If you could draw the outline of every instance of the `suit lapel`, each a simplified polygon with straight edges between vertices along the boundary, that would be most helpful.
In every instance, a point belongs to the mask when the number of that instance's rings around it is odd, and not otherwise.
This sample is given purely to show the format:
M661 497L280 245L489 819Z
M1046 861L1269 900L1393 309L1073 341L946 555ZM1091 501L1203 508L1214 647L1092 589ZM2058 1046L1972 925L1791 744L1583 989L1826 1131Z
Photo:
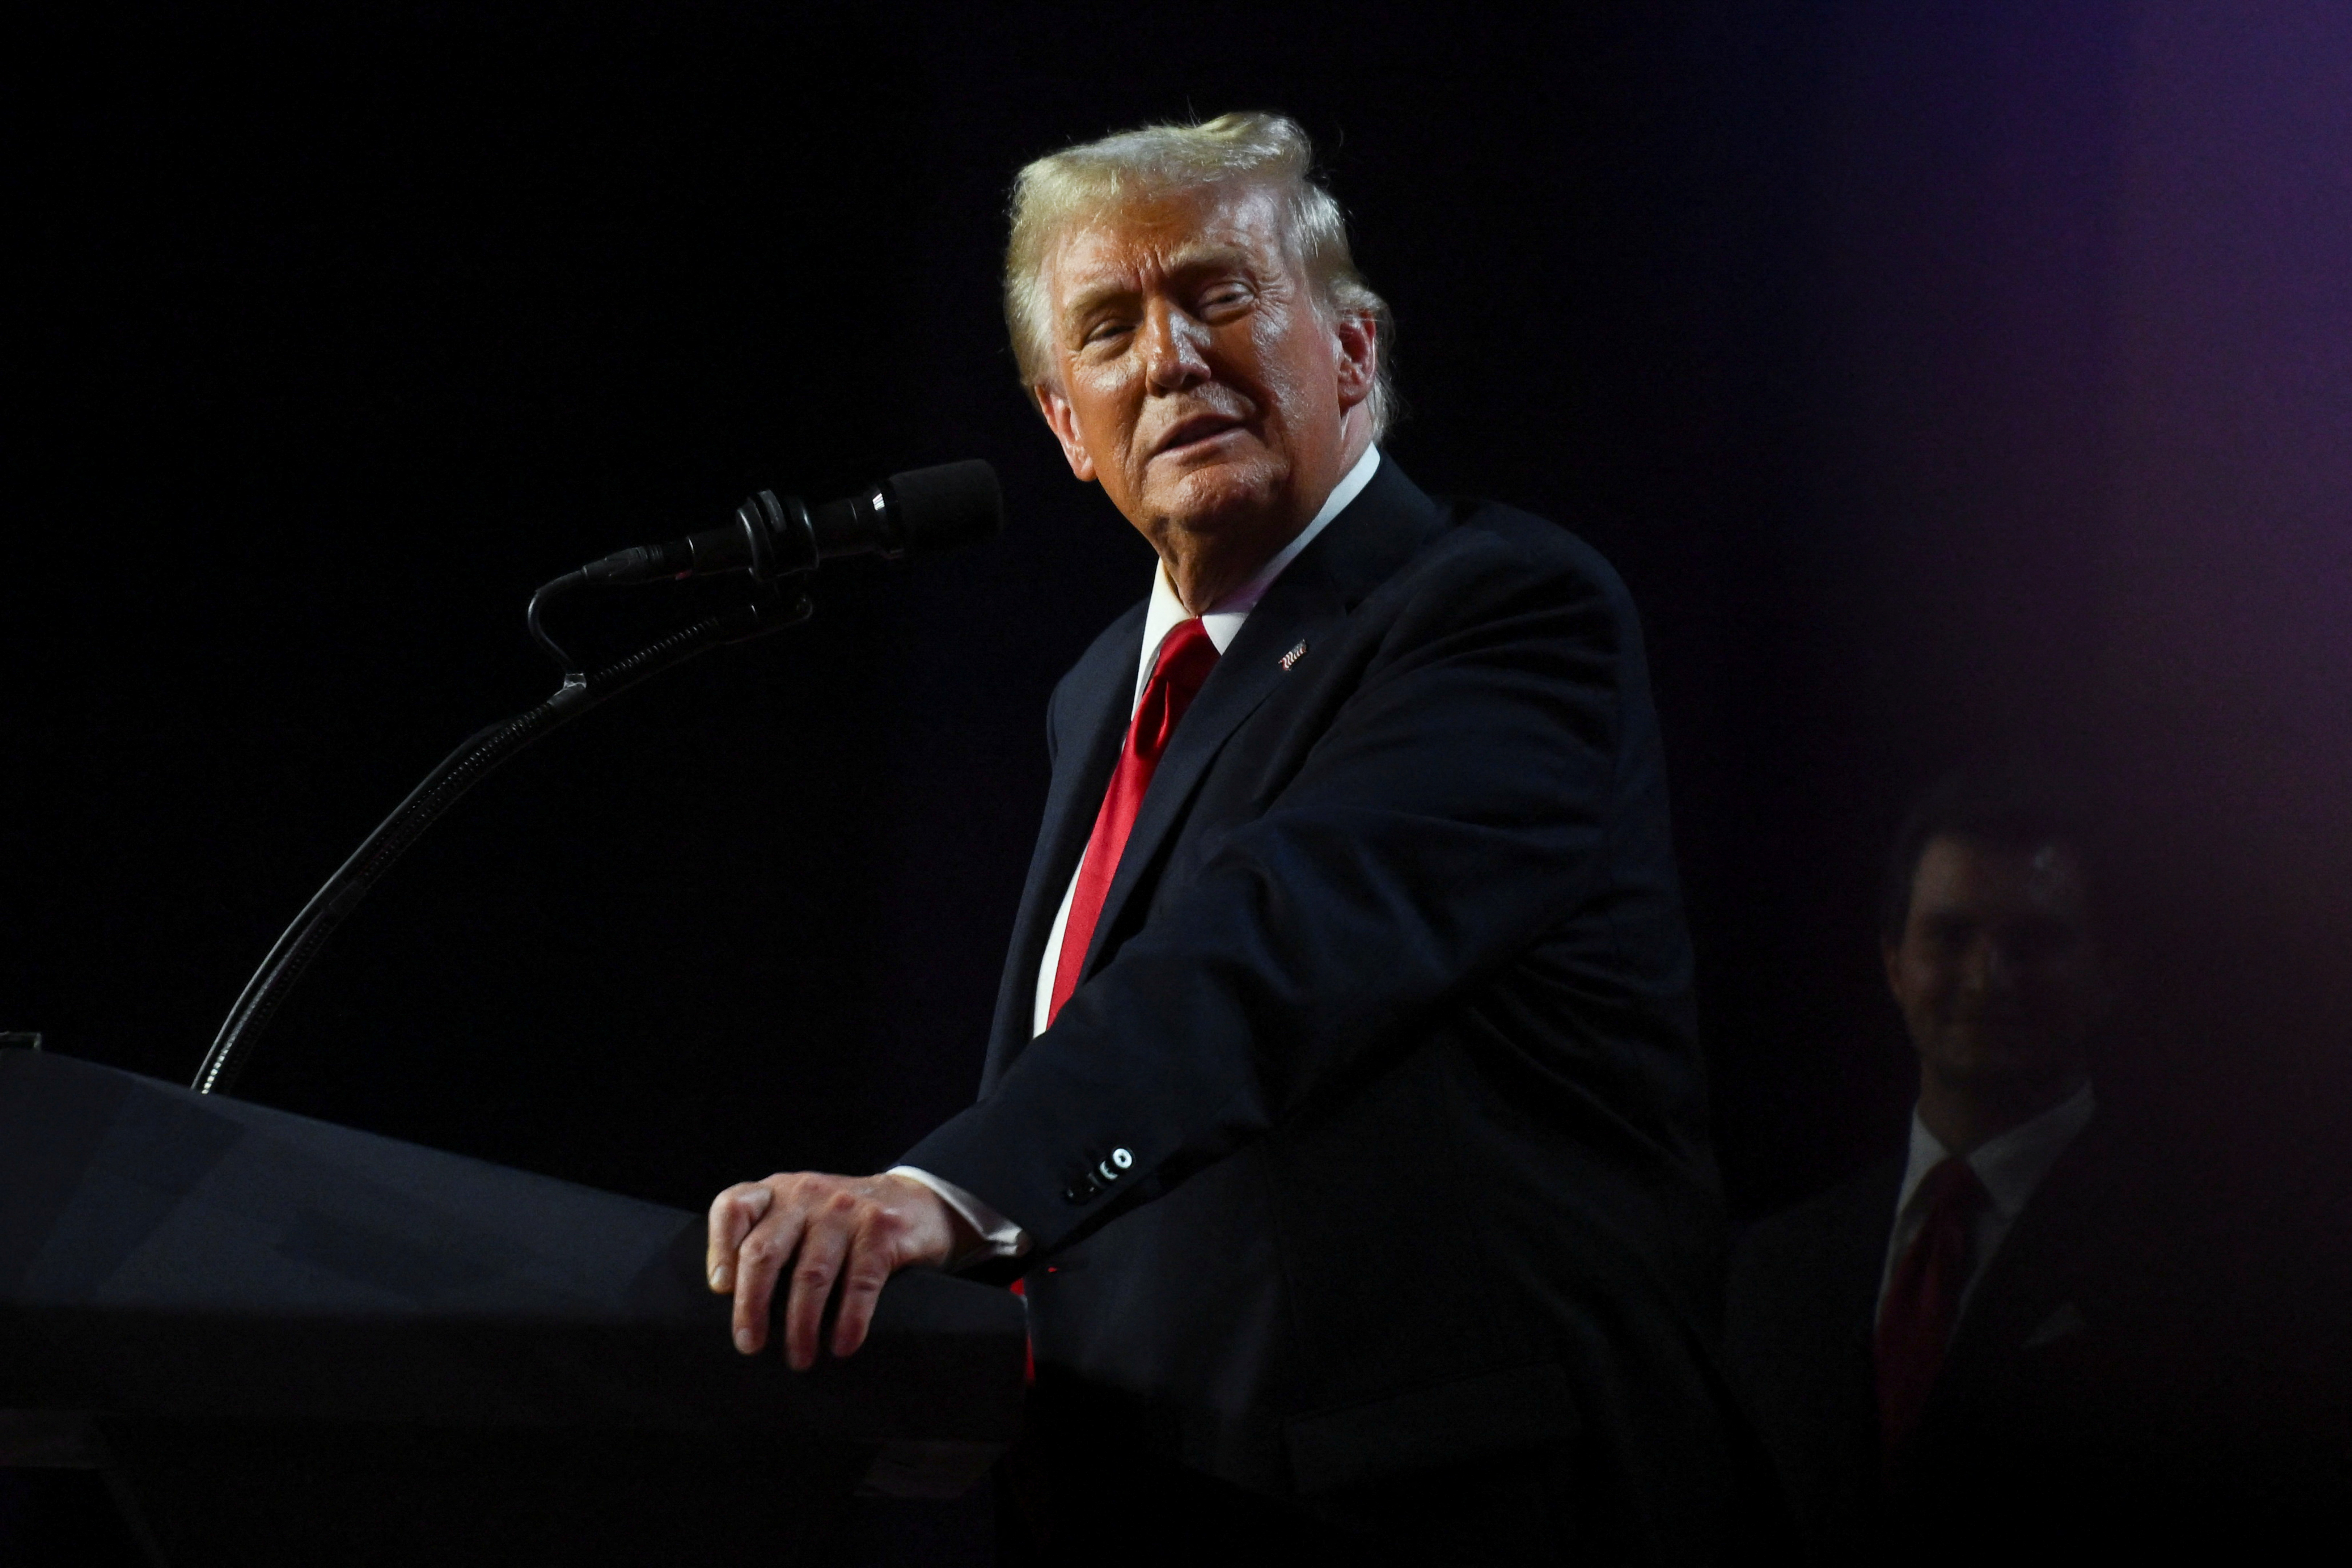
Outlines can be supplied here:
M1081 979L1094 974L1106 961L1111 938L1211 765L1233 733L1278 687L1292 668L1284 656L1302 642L1310 648L1335 630L1362 596L1402 563L1437 526L1436 508L1384 454L1370 483L1286 570L1255 607L1181 720L1158 765L1122 855L1090 943Z
M1967 1311L1956 1328L1945 1370L1958 1387L1983 1375L1987 1366L2020 1351L2032 1332L2074 1293L2088 1238L2082 1234L2090 1214L2096 1209L2105 1161L2101 1159L2104 1129L2095 1121L2062 1154L2018 1216L2008 1237L1987 1264Z
M985 1094L1030 1036L1034 1006L1034 984L1051 928L1101 805L1130 717L1146 605L1140 603L1109 626L1072 671L1060 695L1055 762L1041 829L1018 907L1008 968L1001 984L982 1091Z
M1245 623L1181 721L1154 773L1095 928L1082 975L1090 976L1102 963L1108 937L1209 765L1234 729L1271 694L1285 674L1278 655L1290 645L1278 639L1286 634L1295 638L1333 617L1330 606L1318 605L1316 615L1296 602L1309 595L1296 593L1282 595L1288 606L1275 602L1300 563L1296 562Z
M1225 741L1277 687L1287 671L1283 656L1303 640L1312 647L1439 528L1439 509L1385 455L1367 489L1298 556L1254 610L1181 723L1154 776L1096 928L1083 973L1089 975L1105 963L1107 936L1128 907ZM993 1023L981 1094L988 1094L1031 1037L1036 980L1053 922L1092 829L1129 722L1146 605L1138 605L1107 630L1072 671L1058 699L1056 756L1040 835L1028 871Z
M1897 1158L1874 1168L1851 1189L1850 1203L1836 1229L1842 1244L1827 1263L1836 1280L1837 1303L1824 1325L1828 1358L1822 1370L1824 1388L1835 1391L1834 1452L1849 1497L1864 1500L1874 1495L1878 1482L1881 1437L1876 1390L1875 1334L1879 1294L1885 1275L1888 1240L1904 1173L1904 1163Z

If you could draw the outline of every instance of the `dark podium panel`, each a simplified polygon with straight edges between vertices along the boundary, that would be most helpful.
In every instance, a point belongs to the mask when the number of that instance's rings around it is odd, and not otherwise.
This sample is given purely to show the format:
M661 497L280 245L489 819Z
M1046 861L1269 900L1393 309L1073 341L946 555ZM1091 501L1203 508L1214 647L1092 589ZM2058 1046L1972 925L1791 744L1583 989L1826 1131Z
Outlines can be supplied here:
M152 1553L176 1568L207 1563L854 1562L856 1494L946 1498L965 1489L1017 1430L1023 1394L1023 1315L1006 1291L920 1271L893 1280L861 1352L796 1376L773 1354L745 1360L728 1345L729 1302L704 1289L702 1217L45 1054L0 1050L0 1463L97 1463Z

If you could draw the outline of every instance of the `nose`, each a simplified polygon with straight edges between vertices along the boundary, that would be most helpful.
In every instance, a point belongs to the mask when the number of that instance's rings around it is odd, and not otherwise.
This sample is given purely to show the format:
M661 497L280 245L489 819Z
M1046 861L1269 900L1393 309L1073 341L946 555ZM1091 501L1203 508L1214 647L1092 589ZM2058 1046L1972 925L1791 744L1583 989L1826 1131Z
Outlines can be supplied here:
M1162 300L1154 300L1147 310L1140 342L1148 377L1154 390L1171 392L1183 390L1209 378L1210 371L1205 353L1206 326Z
M1989 936L1981 936L1970 945L1966 979L1970 987L1982 994L2007 994L2016 990L2016 956L2009 951L2004 943Z

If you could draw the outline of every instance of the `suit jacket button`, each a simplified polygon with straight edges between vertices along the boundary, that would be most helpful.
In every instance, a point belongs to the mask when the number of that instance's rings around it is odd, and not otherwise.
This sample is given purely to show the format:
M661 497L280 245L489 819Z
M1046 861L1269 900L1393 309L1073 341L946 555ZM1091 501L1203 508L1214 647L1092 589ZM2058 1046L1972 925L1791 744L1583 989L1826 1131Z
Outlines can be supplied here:
M1100 1194L1101 1188L1090 1179L1082 1176L1078 1181L1066 1187L1063 1194L1066 1200L1074 1205L1083 1205Z
M1114 1150L1109 1158L1109 1163L1122 1173L1132 1167L1134 1157L1129 1150L1122 1147Z

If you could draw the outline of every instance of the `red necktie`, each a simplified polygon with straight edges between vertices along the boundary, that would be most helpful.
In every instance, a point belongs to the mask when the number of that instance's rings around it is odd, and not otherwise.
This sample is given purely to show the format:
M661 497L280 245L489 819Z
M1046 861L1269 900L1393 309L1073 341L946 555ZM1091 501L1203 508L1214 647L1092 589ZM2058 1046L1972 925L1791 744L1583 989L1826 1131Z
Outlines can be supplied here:
M1177 725L1215 665L1218 654L1201 620L1196 617L1180 622L1163 639L1152 671L1136 711L1085 852L1061 945L1048 1013L1050 1024L1075 990L1119 859L1157 765Z
M1904 1447L1913 1433L1944 1360L1971 1265L1973 1219L1990 1196L1965 1160L1948 1156L1930 1171L1923 1184L1927 1206L1922 1228L1897 1262L1877 1324L1874 1351L1878 1403L1885 1451L1891 1454Z

